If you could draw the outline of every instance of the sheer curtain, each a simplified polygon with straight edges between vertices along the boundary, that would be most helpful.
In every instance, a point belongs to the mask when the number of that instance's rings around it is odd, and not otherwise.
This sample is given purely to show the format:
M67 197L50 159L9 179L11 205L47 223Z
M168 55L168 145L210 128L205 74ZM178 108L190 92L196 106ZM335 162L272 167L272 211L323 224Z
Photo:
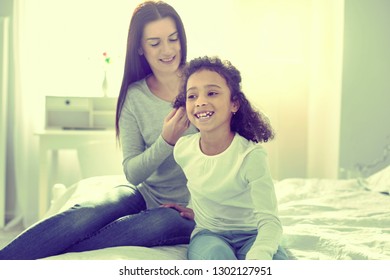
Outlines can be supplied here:
M129 20L135 5L135 1L115 0L115 5L109 0L97 1L89 0L81 1L73 0L61 1L39 0L30 1L26 0L14 0L13 15L13 70L12 92L9 102L11 108L10 112L8 138L8 148L9 154L7 164L14 167L7 170L7 183L11 192L15 192L16 204L9 203L7 212L12 212L15 218L9 223L9 227L22 220L24 226L28 226L37 221L38 215L36 202L38 197L37 192L38 188L39 160L38 156L39 140L35 133L44 127L44 112L45 96L49 95L66 96L103 96L101 86L103 78L105 53L110 57L110 88L109 95L116 96L119 88Z
M25 47L27 43L26 22L26 17L25 8L28 1L18 0L14 0L13 29L13 64L13 94L10 95L10 124L8 134L8 150L9 154L8 159L9 165L15 166L13 170L7 170L7 179L8 185L14 186L14 191L16 195L16 203L12 212L14 212L15 219L8 225L11 225L22 220L25 227L31 224L37 219L37 214L32 210L36 208L35 201L37 201L36 187L38 180L38 165L33 163L38 162L38 143L37 138L33 137L35 128L39 123L42 117L42 96L31 93L35 85L31 83L31 80L24 78L30 75L28 68L23 65L30 65L30 58L27 54Z

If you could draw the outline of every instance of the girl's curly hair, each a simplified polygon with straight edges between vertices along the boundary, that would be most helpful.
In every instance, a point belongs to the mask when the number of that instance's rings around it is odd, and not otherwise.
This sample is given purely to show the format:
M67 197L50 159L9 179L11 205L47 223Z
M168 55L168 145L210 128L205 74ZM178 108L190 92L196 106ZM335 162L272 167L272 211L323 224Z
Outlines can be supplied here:
M253 108L249 101L245 96L241 89L241 76L239 71L227 60L222 61L219 57L209 57L205 56L191 60L183 69L183 83L179 94L173 104L173 108L185 107L186 103L186 89L188 80L191 75L202 70L214 71L223 77L226 81L231 93L231 101L239 103L239 109L233 116L231 122L231 130L239 134L249 140L256 142L266 142L274 138L274 133L268 118L263 114Z

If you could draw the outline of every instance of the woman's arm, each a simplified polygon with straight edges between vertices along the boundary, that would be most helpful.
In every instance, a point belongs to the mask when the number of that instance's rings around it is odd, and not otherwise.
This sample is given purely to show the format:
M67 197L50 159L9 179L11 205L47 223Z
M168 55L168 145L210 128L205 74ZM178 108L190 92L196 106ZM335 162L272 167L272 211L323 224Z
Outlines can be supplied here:
M194 214L193 210L191 208L185 207L175 203L164 203L166 204L162 204L160 207L172 208L178 211L182 217L183 217L189 220L194 220L195 215Z
M152 124L156 125L156 130L162 130L161 134L151 146L147 148L135 116L125 105L122 110L120 123L121 141L123 152L123 169L127 179L132 184L137 185L146 180L161 164L166 158L172 154L173 146L185 131L188 127L188 122L185 113L181 110L174 109L168 114L164 120L163 127L157 127L160 124Z

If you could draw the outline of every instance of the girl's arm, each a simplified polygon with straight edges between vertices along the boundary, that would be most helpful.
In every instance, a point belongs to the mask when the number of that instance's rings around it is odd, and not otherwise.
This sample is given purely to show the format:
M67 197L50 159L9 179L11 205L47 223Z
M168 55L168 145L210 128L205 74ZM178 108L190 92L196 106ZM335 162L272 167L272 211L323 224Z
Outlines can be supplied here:
M272 260L273 256L277 251L280 242L282 237L282 228L281 223L278 217L277 201L273 181L271 177L265 152L259 149L257 149L248 155L245 162L246 177L248 181L248 186L251 190L251 194L254 207L255 216L257 217L258 225L258 235L252 247L247 254L246 259L264 259Z

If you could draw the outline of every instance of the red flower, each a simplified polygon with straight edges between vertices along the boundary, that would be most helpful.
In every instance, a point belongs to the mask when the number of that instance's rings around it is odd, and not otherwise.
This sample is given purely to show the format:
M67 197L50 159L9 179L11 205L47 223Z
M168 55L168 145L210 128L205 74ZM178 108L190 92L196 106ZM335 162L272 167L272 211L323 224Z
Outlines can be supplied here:
M110 58L107 53L108 52L103 52L103 56L105 57L104 60L108 65L110 62Z

